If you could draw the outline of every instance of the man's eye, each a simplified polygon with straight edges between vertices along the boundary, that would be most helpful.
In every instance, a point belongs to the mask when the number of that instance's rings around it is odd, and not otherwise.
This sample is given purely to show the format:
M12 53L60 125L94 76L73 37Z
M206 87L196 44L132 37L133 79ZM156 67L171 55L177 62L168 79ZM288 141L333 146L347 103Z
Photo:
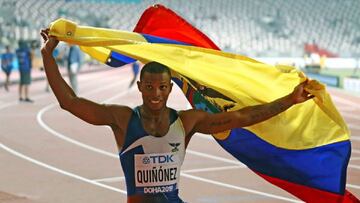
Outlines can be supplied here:
M160 89L163 90L167 89L167 86L166 85L162 85L161 84Z
M150 90L151 88L152 90L152 86L150 85L146 85L146 88Z

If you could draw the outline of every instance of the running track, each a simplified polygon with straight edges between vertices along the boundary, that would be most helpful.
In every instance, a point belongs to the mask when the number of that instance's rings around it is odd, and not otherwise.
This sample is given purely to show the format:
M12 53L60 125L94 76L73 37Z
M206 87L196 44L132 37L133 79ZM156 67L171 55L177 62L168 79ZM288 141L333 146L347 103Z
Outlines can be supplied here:
M109 128L90 125L60 109L52 93L45 93L45 80L32 83L31 94L35 104L21 103L17 102L17 86L11 86L11 91L8 93L0 89L0 202L23 203L50 203L66 202L87 203L92 202L97 203L126 202L125 187L123 176L113 136ZM210 136L200 134L192 138L182 170L180 185L181 198L192 203L207 203L264 202L268 203L277 202L301 202L294 197L264 181L225 152L220 147ZM123 104L133 107L140 104L141 98L136 88L128 89L131 75L130 68L124 68L84 74L79 75L80 95L98 102ZM334 101L351 129L352 135L352 157L348 168L347 189L360 198L360 97L353 96L336 89L330 89ZM178 109L188 108L188 104L179 89L175 87L169 99L169 106Z

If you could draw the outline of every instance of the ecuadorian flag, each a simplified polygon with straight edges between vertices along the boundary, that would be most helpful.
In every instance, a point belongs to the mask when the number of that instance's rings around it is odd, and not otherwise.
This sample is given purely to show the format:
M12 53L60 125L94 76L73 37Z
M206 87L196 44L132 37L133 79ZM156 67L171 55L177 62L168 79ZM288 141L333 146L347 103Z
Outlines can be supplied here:
M223 52L206 36L172 11L160 5L156 5L146 10L136 26L134 32L79 26L75 23L64 19L58 19L51 24L50 34L65 42L79 45L81 49L99 61L114 67L118 67L138 60L144 63L155 61L168 66L173 72L173 80L182 90L193 107L213 113L224 111L234 111L247 106L267 103L290 93L295 86L306 79L304 74L292 67L282 66L271 66L243 56ZM349 140L349 131L344 121L333 104L329 95L322 84L313 81L305 88L316 97L312 100L294 106L288 110L268 120L249 127L234 129L213 135L219 144L227 151L257 174L271 183L280 187L306 202L326 203L345 202L358 202L360 201L345 189L347 167L351 152L351 144Z

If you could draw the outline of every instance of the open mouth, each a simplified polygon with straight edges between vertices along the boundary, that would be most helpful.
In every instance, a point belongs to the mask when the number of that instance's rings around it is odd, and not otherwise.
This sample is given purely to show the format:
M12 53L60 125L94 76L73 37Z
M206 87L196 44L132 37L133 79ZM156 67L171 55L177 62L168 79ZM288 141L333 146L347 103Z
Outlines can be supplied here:
M155 104L159 104L161 100L150 100L150 103Z

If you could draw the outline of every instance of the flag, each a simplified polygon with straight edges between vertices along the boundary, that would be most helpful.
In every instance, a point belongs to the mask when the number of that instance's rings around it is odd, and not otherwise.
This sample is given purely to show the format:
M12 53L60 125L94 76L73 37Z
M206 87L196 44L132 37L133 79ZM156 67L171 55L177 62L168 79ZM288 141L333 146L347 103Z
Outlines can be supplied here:
M178 84L193 107L213 113L237 110L247 106L267 103L290 93L296 85L305 80L304 75L292 67L267 65L247 57L229 53L221 52L211 40L172 11L160 5L147 9L134 30L139 33L90 27L79 26L75 23L62 19L55 21L50 28L50 35L56 36L60 40L79 45L81 49L98 60L111 66L118 66L138 60L144 63L151 61L156 61L168 66L174 74L173 80ZM346 172L351 150L348 128L333 104L324 86L313 81L306 89L317 97L294 107L264 122L244 128L234 129L214 135L218 143L227 151L250 168L261 177L307 202L357 202L356 198L345 189L346 179ZM179 23L179 28L170 26L171 22Z

